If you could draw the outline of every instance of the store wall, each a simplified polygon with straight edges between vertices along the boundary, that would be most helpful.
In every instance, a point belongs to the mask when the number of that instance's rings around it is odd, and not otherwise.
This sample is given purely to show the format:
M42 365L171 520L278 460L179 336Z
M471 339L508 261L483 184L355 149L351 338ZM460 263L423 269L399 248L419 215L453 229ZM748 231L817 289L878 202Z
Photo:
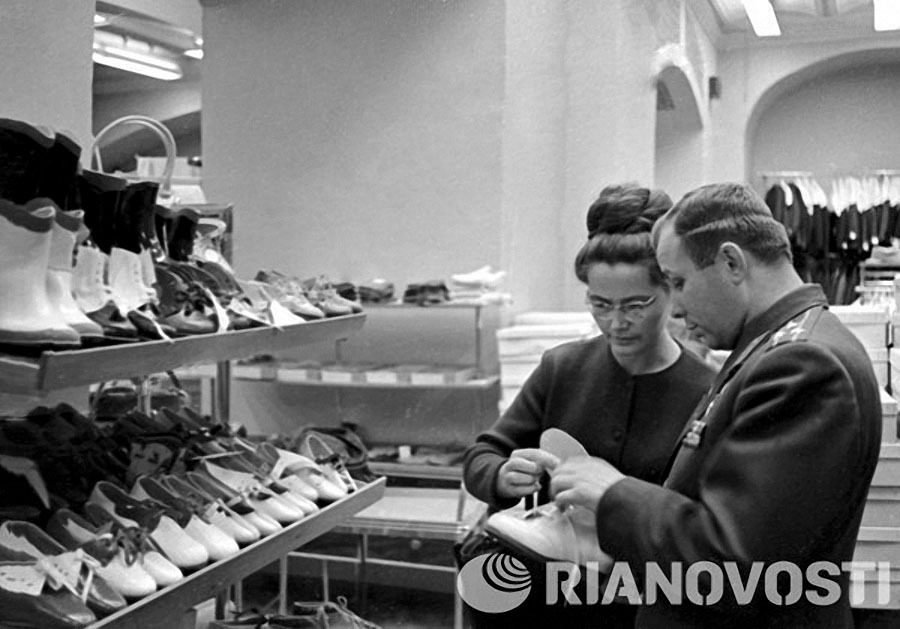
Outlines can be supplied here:
M900 168L900 125L898 119L900 96L900 63L891 65L855 66L819 77L793 89L761 113L754 136L750 138L750 169L754 176L761 171L782 170L810 170L823 186L831 176L843 174L863 174L871 169Z
M91 138L91 91L92 69L91 59L93 2L59 2L55 0L5 0L0 7L0 73L0 116L71 132L82 146L89 145ZM64 400L82 410L87 410L88 389L84 387L54 391L41 396L0 394L0 412L11 415L22 414L41 404L53 405Z
M571 261L584 240L585 210L606 184L628 180L653 183L656 127L654 51L683 38L703 80L709 44L689 10L682 21L678 3L624 0L558 2L554 0L418 2L359 3L204 0L204 182L210 199L236 203L236 261L242 274L273 266L305 277L322 271L336 278L362 281L382 275L399 285L492 264L510 271L505 287L513 294L515 310L582 308L583 290L571 272Z
M510 271L508 284L517 311L583 308L583 289L572 272L572 263L586 236L585 217L587 208L606 184L624 181L653 182L653 136L655 97L650 60L659 41L657 24L667 24L666 16L648 11L643 4L624 0L564 3L548 1L506 2L506 73L503 112L503 202L502 266Z
M94 127L97 132L111 122L126 115L142 115L149 116L157 120L164 121L201 111L201 81L189 81L165 82L161 81L151 90L131 90L108 93L99 93L94 95L93 119ZM139 127L130 126L121 128L125 131L133 131Z
M712 103L713 153L711 161L710 181L750 181L755 179L755 173L751 172L750 155L752 151L748 140L755 136L759 117L774 102L806 81L815 79L836 69L866 65L883 59L896 57L898 49L896 33L859 40L845 40L809 43L781 44L761 44L753 48L742 47L725 50L719 56L719 73L722 83L722 97Z
M406 283L437 278L500 262L501 158L500 147L503 83L503 2L495 1L336 3L329 0L277 0L265 1L204 2L205 56L203 74L204 187L209 200L235 203L235 257L239 274L251 275L261 268L275 268L304 277L324 272L336 280L366 281L375 277L389 278L401 292Z
M701 113L702 101L698 102L688 77L680 68L670 66L661 71L657 79L659 89L663 89L670 100L663 106L658 103L656 115L655 144L655 170L654 185L666 191L674 201L679 199L683 194L704 182L704 134L705 120Z
M83 147L89 145L91 138L91 95L92 65L91 61L93 2L60 2L56 0L4 0L0 20L0 82L3 87L0 97L0 116L23 120L31 123L70 131Z

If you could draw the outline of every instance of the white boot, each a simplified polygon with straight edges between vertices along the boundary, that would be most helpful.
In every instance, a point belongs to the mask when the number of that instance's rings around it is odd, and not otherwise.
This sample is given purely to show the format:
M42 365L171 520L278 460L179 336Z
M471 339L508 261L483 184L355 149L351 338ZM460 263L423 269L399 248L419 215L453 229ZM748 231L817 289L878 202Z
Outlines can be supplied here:
M88 246L77 247L75 267L73 273L73 293L78 306L84 313L92 313L99 310L112 300L112 294L105 280L105 272L108 261L106 254L94 247Z
M103 329L105 340L109 342L130 342L138 340L137 330L119 310L112 297L112 293L105 279L108 262L108 256L97 248L89 246L78 246L75 267L73 274L73 290L77 306Z
M77 332L67 325L61 313L54 308L47 294L46 281L50 251L52 229L56 210L52 205L29 212L25 207L0 199L0 295L4 296L0 302L0 343L30 346L49 345L76 347L81 343Z
M156 290L157 280L155 271L155 267L151 253L148 249L142 249L139 256L142 272L142 283L147 292L147 295L151 302L158 303L159 298Z
M52 303L62 314L66 323L81 335L83 339L95 339L103 337L103 331L100 325L90 320L79 308L72 294L73 256L79 231L83 228L83 211L79 210L71 212L57 212L53 226L48 271L46 280L48 295Z
M123 313L127 313L137 310L142 306L152 302L150 295L151 290L143 282L144 273L139 254L117 247L113 247L110 252L108 273L109 285L115 302Z

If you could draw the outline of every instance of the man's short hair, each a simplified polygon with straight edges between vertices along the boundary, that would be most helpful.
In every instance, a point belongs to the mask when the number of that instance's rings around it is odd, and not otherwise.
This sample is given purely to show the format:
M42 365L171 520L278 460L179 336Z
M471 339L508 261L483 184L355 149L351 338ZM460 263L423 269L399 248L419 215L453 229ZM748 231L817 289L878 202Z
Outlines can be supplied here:
M723 242L733 242L765 264L772 264L782 261L792 262L791 246L784 226L772 217L771 212L761 197L748 186L736 183L723 183L702 186L688 193L671 208L655 225L653 231L653 247L658 245L660 229L670 223L692 261L699 268L705 268L713 263L720 246Z

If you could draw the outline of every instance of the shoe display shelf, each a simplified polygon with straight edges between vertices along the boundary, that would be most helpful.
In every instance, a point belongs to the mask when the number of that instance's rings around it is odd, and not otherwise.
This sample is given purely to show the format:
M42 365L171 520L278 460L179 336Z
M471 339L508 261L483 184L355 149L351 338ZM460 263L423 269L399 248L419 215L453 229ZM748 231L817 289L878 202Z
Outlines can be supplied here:
M389 471L394 477L420 478L459 481L459 488L415 487L391 486L386 489L381 501L357 513L333 529L337 533L349 534L355 540L356 550L355 557L298 550L290 553L282 560L281 573L287 575L289 559L316 560L321 562L322 586L327 600L329 589L329 563L349 563L355 565L356 591L361 593L361 612L365 613L367 606L366 586L369 566L380 566L446 574L455 580L458 571L456 566L375 557L370 554L369 545L371 537L383 537L395 540L399 538L409 539L414 543L421 540L439 540L452 543L459 543L484 513L486 505L470 496L461 483L461 467L423 469L428 466L412 466L371 464L374 473ZM463 629L462 602L454 586L454 629Z
M47 351L35 358L0 354L0 393L38 395L50 391L75 388L103 381L138 376L173 369L180 365L215 362L220 379L224 380L224 395L227 401L230 360L283 349L345 339L362 329L366 314L358 314L276 328L263 328L175 339L171 341L148 341L123 345L60 351ZM170 629L192 613L194 606L215 597L217 618L223 617L229 587L239 590L241 580L285 556L289 552L333 529L357 512L378 502L384 494L386 479L379 478L315 513L241 550L238 554L217 562L188 575L182 580L132 604L120 611L91 624L89 629L112 628ZM219 421L228 421L229 409L226 401L217 411Z
M337 426L344 422L358 424L371 445L465 446L497 419L500 390L496 330L504 325L508 314L502 305L459 304L451 303L423 306L408 304L366 304L364 329L345 340L307 347L295 355L287 346L274 354L273 363L232 362L230 407L234 416L248 419L247 429L254 434L289 433L297 428L296 408L303 408L303 423L318 426ZM450 365L473 372L470 380L424 384L361 381L349 377L344 381L324 381L305 373L302 362L349 365ZM201 397L210 398L209 388L215 388L218 375L214 365L199 365L176 371L178 377L200 379Z
M215 363L244 357L263 352L272 352L329 340L346 338L362 328L366 314L356 314L319 321L291 325L280 328L260 328L179 338L169 341L157 340L110 346L62 351L46 351L36 358L0 354L0 390L9 393L33 394L56 389L73 387L169 370L181 365Z
M297 429L297 408L303 408L303 423L314 426L339 426L343 421L357 425L369 445L401 445L452 448L464 447L497 419L500 390L496 330L506 325L507 310L500 305L446 303L426 306L407 304L366 305L366 323L363 331L344 340L305 348L301 356L292 356L289 351L275 352L275 363L233 363L231 373L231 408L233 415L259 423L245 426L255 434L290 433ZM451 543L461 540L484 506L469 496L462 485L461 466L371 462L372 472L396 482L422 485L417 487L388 487L384 499L372 508L341 523L334 531L348 536L357 556L351 558L301 549L290 556L320 559L326 588L328 564L355 562L358 591L365 593L366 566L387 565L409 569L455 574L455 567L412 561L399 562L369 556L369 538L376 536L384 540L440 540ZM351 364L427 364L454 365L474 370L474 378L463 382L423 385L387 382L325 382L313 380L298 372L304 368L287 366L288 361ZM209 365L176 372L182 377L191 375L208 380L220 377ZM292 567L287 557L279 565L279 579L283 589L288 576L304 566L296 562ZM461 607L457 599L454 609L457 627L461 627Z
M268 537L262 539L243 549L237 554L217 562L187 576L182 580L132 604L126 608L91 625L87 629L158 629L172 629L176 619L189 612L197 604L216 597L216 618L223 618L226 600L224 592L245 578L273 563L281 560L296 549L340 525L358 512L379 502L385 493L386 478L379 478L338 501ZM285 597L279 603L283 609L288 605ZM282 581L281 595L286 596L286 588Z

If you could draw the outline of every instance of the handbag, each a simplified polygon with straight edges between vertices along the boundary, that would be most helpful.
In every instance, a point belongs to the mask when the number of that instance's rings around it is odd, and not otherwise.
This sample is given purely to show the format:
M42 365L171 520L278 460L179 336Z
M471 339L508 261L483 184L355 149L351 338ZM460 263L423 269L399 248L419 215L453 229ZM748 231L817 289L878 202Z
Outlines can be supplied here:
M458 569L462 568L466 563L483 554L490 554L505 551L506 547L500 542L488 534L485 530L486 522L494 510L486 509L465 535L461 541L455 543L453 547L454 558Z

